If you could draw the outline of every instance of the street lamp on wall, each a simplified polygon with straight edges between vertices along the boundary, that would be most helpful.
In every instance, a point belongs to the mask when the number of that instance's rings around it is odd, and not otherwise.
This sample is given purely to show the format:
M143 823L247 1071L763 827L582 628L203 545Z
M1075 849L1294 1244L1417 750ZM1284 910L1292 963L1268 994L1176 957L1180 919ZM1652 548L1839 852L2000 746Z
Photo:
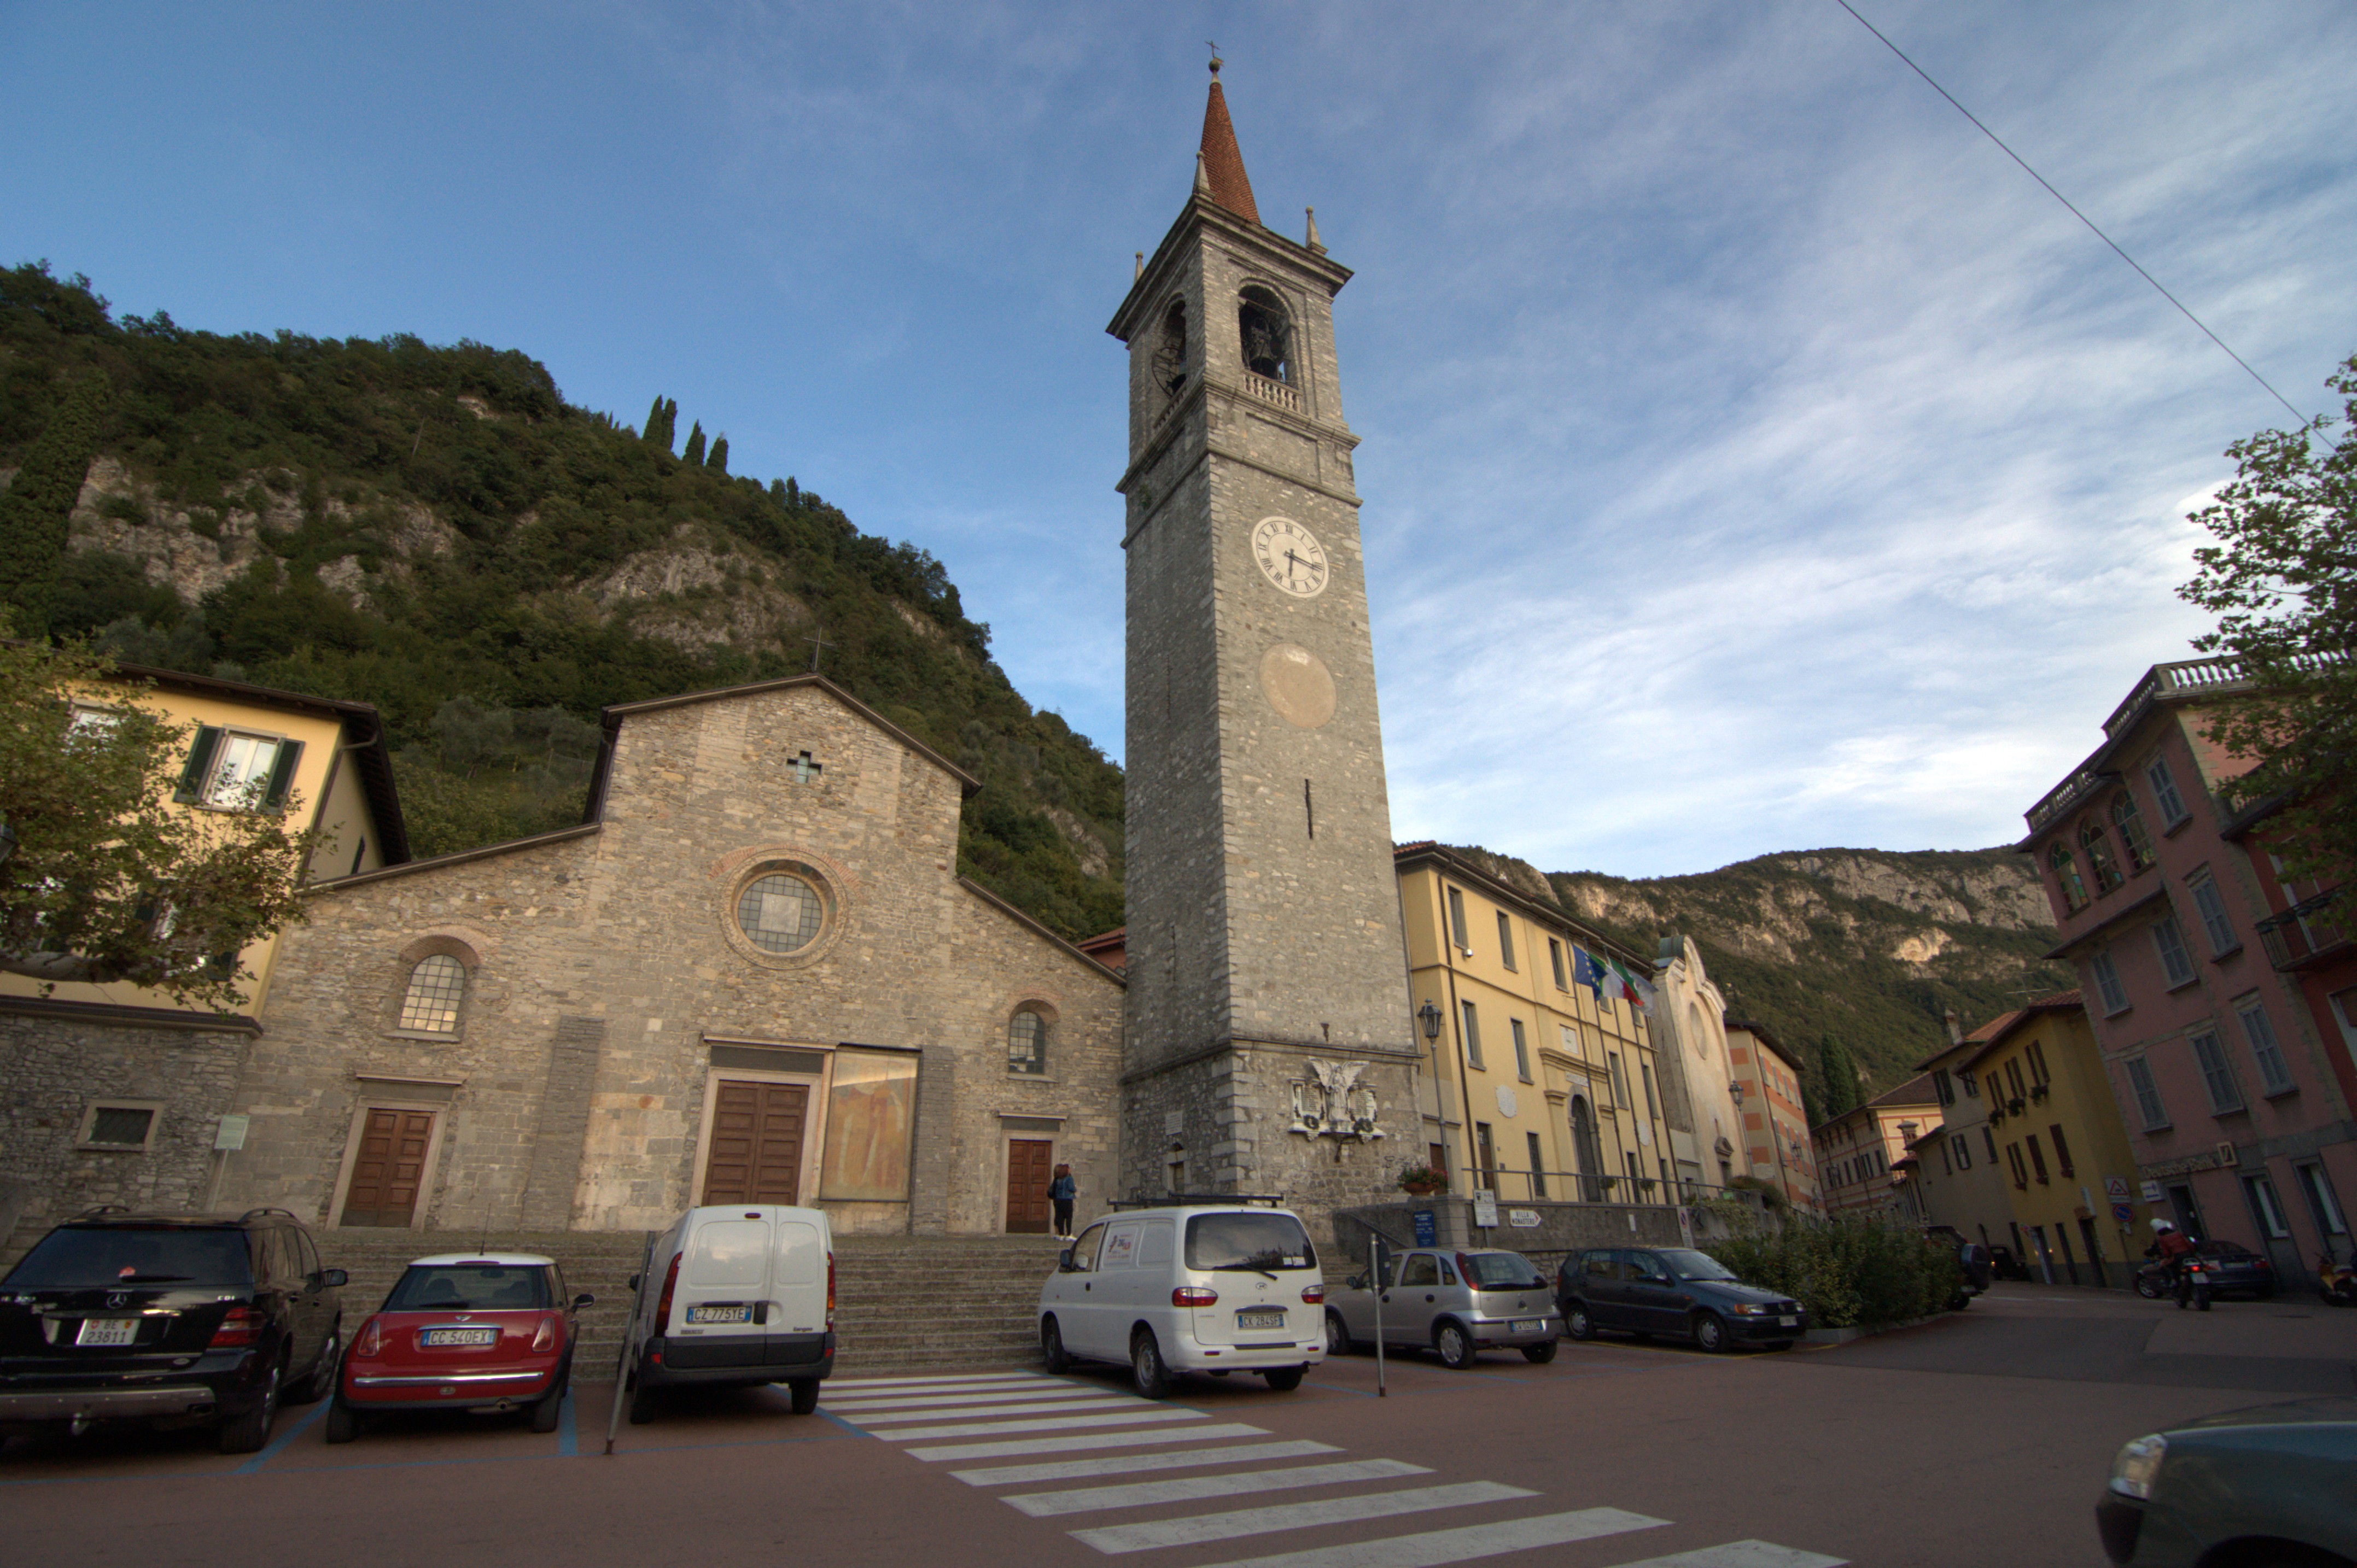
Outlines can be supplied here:
M1442 1026L1443 1016L1438 1008L1428 999L1415 1015L1420 1025L1424 1037L1429 1042L1437 1039ZM0 831L5 831L5 824L0 824ZM5 854L0 854L0 858L5 858Z

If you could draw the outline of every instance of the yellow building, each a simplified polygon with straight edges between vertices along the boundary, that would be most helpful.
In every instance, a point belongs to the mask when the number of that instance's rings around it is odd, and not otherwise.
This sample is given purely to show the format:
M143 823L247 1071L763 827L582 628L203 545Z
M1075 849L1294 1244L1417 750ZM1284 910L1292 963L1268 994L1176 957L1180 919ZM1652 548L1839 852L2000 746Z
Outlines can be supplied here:
M2035 1273L2054 1283L2128 1284L2146 1241L2140 1231L2148 1218L2166 1210L2140 1201L2129 1142L2078 991L2044 998L2009 1017L1967 1066L1987 1107L1987 1122L2011 1199L2014 1254Z
M1448 1173L1453 1195L1491 1190L1502 1200L1540 1199L1667 1203L1677 1198L1663 1094L1645 1017L1609 978L1602 995L1584 980L1587 959L1610 958L1639 977L1648 969L1641 959L1567 920L1443 847L1419 843L1395 852L1410 971L1411 1000L1424 1049L1418 1080L1423 1152L1431 1165Z
M1943 1123L1931 1075L1923 1074L1810 1130L1821 1177L1821 1197L1825 1212L1834 1217L1886 1217L1928 1223L1921 1194L1911 1177L1918 1163L1910 1155L1910 1145Z

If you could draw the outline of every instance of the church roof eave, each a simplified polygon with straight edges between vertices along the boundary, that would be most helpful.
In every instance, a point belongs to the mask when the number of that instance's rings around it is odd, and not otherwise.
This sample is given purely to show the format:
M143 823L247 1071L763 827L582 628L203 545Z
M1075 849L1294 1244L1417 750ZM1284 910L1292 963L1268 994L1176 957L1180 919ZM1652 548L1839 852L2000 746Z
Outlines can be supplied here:
M1028 914L983 886L960 874L956 878L958 884L979 899L1054 945L1073 960L1125 989L1128 983L1124 973L1103 963Z
M1106 328L1107 333L1126 343L1141 325L1149 301L1158 300L1170 287L1167 275L1185 241L1195 226L1220 228L1231 240L1264 249L1274 261L1316 276L1331 294L1338 293L1353 274L1351 269L1255 221L1243 220L1200 193L1191 197L1146 263Z
M808 685L824 693L909 749L960 780L963 798L970 799L983 788L983 782L819 673L799 675L607 706L601 713L601 721L608 737L617 733L623 719L640 714ZM592 790L591 813L594 819L603 805L605 758L600 757L599 776Z

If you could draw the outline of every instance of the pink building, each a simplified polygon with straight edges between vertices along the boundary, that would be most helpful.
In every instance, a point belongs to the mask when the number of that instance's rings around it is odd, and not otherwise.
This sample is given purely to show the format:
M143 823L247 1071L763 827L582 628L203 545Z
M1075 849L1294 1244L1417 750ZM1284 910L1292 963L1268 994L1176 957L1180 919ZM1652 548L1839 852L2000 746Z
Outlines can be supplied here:
M2195 1235L2237 1241L2270 1257L2287 1289L2311 1283L2318 1254L2350 1249L2346 1197L2357 1195L2357 1073L2351 1069L2351 993L2325 988L2350 985L2348 942L2310 902L2306 924L2289 911L2296 897L2277 884L2264 847L2263 807L2233 819L2215 796L2220 785L2249 766L2212 743L2201 720L2205 703L2246 689L2232 661L2210 660L2154 666L2104 724L2104 743L2030 811L2023 850L2035 859L2062 937L2050 956L2072 961L2137 1167L2133 1198L2163 1203Z

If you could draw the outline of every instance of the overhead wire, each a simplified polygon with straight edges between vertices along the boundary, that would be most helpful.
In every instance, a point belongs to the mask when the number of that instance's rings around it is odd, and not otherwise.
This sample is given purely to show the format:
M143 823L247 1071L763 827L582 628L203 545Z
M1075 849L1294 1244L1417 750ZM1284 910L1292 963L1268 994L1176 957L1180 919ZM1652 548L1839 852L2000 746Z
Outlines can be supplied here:
M2227 355L2306 428L2310 419L2279 392L2255 369L2018 154L1846 0L1834 0L1838 5L1995 144ZM2326 435L2327 446L2338 446Z

